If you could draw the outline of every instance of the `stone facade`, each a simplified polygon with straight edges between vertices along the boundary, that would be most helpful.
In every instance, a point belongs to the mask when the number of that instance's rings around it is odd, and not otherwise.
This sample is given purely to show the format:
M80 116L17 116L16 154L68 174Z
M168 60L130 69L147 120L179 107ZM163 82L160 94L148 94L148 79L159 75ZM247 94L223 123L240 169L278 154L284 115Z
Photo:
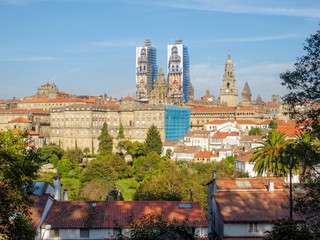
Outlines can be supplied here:
M236 81L234 71L233 63L232 63L230 51L229 50L228 59L225 65L225 72L223 78L223 85L220 91L220 103L229 107L234 107L238 105L238 90L236 86Z
M150 94L150 99L149 103L152 104L163 104L168 103L169 100L168 95L168 86L167 81L161 67L160 68L157 79L156 80L154 84L154 87Z

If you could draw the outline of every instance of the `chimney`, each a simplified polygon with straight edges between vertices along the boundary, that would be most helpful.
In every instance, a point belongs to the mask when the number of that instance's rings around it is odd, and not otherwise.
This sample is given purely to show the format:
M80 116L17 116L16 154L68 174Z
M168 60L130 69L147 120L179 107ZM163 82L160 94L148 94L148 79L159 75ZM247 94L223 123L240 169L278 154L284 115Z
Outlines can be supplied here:
M213 180L214 180L218 177L217 174L217 170L213 170Z
M190 189L190 201L193 201L193 196L192 198L193 191L194 190Z
M53 177L54 194L54 199L57 200L62 200L62 192L61 177L60 175L57 175Z
M65 189L63 193L63 200L68 200L68 193L66 189Z
M268 188L269 192L274 192L274 181L269 181Z

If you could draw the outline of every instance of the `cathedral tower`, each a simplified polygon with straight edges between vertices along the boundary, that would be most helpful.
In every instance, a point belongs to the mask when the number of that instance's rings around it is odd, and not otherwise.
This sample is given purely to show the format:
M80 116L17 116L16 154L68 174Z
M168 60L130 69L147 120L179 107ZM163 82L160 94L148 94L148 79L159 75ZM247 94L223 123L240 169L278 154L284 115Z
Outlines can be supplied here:
M150 99L149 103L153 104L157 104L168 103L168 90L167 79L166 79L161 67L160 65L160 69L157 78L154 83L154 87L152 91L151 89L150 96L149 100Z
M230 50L229 49L228 59L225 65L225 72L223 78L223 85L220 91L220 100L221 104L223 104L229 107L233 107L237 106L238 102L238 90L236 86L236 81L234 73L234 69L233 64L231 58Z

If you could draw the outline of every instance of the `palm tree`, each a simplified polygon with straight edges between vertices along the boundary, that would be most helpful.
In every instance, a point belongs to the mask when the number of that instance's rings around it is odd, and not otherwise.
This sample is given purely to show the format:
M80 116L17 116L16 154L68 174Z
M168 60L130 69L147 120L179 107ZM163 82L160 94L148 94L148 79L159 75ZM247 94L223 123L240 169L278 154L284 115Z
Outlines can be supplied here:
M283 176L286 171L286 166L282 164L279 158L281 151L286 146L287 142L285 139L285 134L274 130L270 130L268 134L265 141L260 143L263 145L253 149L255 150L253 155L250 159L250 163L255 162L254 170L260 175L266 172L271 172L278 176Z

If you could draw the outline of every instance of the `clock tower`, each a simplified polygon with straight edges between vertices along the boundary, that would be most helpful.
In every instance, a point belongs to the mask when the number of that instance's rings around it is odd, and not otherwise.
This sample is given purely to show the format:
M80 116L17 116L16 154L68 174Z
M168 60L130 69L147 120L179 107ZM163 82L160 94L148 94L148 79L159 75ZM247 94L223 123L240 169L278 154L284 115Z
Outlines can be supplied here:
M236 86L236 79L235 79L233 63L231 59L231 54L229 49L228 59L225 65L225 72L223 78L223 85L220 91L220 103L229 107L233 107L237 106L238 102L238 90Z

